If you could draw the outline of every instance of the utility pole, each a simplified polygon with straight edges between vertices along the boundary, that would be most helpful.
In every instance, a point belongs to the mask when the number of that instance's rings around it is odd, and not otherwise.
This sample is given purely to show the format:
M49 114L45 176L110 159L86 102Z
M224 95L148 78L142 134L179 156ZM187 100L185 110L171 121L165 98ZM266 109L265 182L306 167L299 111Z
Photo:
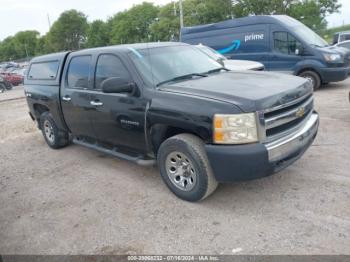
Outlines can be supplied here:
M182 0L179 0L180 15L180 28L183 28L184 26L183 13L183 9Z
M25 42L24 44L26 55L27 61L28 59L28 54L27 45Z
M49 14L47 14L48 23L49 27L49 31L51 28L51 24Z

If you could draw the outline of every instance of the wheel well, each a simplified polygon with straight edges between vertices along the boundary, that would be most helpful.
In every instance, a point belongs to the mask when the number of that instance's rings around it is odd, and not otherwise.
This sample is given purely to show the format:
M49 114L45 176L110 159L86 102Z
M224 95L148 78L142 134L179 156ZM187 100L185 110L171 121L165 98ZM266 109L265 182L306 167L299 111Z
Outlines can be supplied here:
M48 112L49 110L49 108L43 105L39 104L34 104L33 109L34 107L35 116L38 121L39 121L40 115L45 112Z
M298 76L302 73L307 71L311 71L315 73L319 76L321 82L323 81L321 76L315 69L311 68L305 68L301 69L300 71L298 71L296 75Z
M167 139L171 137L176 135L185 133L190 134L192 134L204 140L206 138L202 135L204 134L199 134L190 130L187 130L182 128L170 126L160 125L154 125L153 127L152 125L150 132L152 148L155 155L157 155L157 153L161 144Z

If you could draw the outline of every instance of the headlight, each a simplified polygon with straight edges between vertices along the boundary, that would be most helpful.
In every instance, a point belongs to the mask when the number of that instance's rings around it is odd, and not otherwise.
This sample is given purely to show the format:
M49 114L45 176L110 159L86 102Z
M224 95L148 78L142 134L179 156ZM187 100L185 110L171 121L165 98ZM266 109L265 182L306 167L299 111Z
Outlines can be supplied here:
M218 114L214 115L213 133L214 139L214 143L221 144L241 144L257 142L258 140L257 128L256 121L256 117L254 113L246 113L242 114L234 114L230 115Z
M4 80L0 75L0 81L3 81Z
M337 54L324 54L324 57L327 62L333 62L339 60L341 60L341 55Z

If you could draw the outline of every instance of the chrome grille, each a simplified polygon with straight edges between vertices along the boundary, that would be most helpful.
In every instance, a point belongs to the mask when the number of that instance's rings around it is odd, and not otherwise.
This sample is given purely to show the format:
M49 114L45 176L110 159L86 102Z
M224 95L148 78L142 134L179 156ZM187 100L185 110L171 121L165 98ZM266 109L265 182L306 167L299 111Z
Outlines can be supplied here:
M291 133L300 127L308 117L310 117L313 111L314 105L314 100L312 94L308 94L310 95L305 96L290 103L271 109L264 111L264 124L266 135L266 142L272 141Z

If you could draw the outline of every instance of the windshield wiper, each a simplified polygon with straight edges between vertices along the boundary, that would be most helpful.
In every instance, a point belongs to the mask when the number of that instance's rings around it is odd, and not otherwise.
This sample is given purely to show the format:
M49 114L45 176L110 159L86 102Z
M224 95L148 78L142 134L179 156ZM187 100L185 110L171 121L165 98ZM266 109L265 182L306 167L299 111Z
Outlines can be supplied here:
M157 87L166 83L172 82L180 80L189 79L193 78L195 76L203 77L207 77L207 75L206 74L198 73L190 73L192 74L188 74L181 76L175 77L171 79L160 82L156 85Z
M222 71L222 70L229 71L230 71L230 70L224 67L220 67L220 68L213 69L208 71L202 74L210 74Z

